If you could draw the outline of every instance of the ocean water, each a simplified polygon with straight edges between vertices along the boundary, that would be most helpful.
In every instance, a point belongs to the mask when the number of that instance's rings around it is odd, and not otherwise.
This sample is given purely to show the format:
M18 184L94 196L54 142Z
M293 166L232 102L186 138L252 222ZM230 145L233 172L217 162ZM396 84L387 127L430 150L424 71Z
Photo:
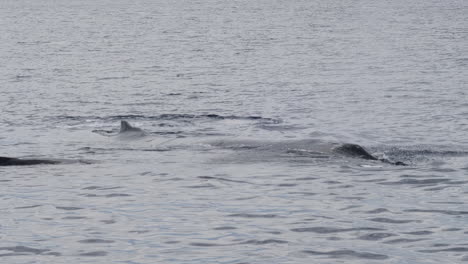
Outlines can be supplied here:
M468 263L468 10L467 1L370 1L240 0L230 1L90 0L52 1L3 0L0 4L0 156L64 160L60 165L0 167L0 263L386 263ZM377 157L407 163L408 167L321 152L318 145L357 143ZM146 136L123 137L117 133L122 119L146 131Z

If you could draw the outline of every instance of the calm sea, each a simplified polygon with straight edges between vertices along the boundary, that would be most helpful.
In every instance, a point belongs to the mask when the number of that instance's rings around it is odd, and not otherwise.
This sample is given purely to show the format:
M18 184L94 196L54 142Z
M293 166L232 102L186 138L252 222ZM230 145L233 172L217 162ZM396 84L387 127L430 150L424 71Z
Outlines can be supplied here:
M14 167L0 167L0 263L234 263L468 263L468 1L453 0L377 1L246 0L166 1L83 0L55 1L2 0L0 4L0 156L64 159L64 164ZM377 157L406 163L406 167L319 152L316 146L331 143L358 143ZM124 138L117 135L121 119L147 131L144 137Z

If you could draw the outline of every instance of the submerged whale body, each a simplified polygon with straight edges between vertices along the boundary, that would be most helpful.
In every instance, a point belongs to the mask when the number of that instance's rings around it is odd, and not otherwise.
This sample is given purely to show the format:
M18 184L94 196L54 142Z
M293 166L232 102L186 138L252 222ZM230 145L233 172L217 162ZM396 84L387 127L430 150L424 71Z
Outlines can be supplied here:
M247 140L226 140L216 141L211 143L212 146L234 150L243 152L242 156L238 156L240 160L275 160L282 157L293 157L319 159L345 157L368 160L375 161L380 161L388 164L397 165L408 165L402 162L396 162L383 158L379 158L373 155L360 145L347 143L333 143L314 139L309 140L285 141L276 142Z
M26 166L30 165L49 164L59 164L60 162L58 161L42 159L24 159L8 157L0 157L0 166Z

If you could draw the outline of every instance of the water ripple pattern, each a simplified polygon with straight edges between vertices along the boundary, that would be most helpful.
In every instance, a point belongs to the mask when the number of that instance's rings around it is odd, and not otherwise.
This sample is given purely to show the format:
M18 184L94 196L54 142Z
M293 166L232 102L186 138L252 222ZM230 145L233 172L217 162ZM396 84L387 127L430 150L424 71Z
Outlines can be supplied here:
M90 0L51 1L2 0L0 4L0 92L0 156L28 159L51 159L61 163L30 166L0 166L0 263L172 263L176 264L237 263L421 263L468 263L468 121L468 60L467 1L450 0L444 1L376 1L238 0L234 1ZM332 149L343 143L359 144L377 159L403 163L408 166L341 155ZM122 137L120 127L122 119L145 131L135 136Z

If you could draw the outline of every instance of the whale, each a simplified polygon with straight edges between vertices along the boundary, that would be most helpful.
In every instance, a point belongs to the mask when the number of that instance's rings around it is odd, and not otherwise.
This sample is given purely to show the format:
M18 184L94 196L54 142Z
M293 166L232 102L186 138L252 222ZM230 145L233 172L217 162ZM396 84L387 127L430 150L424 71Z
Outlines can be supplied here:
M27 159L8 157L0 157L0 166L27 166L31 165L50 164L58 164L62 162L56 160L40 159Z
M366 149L360 145L351 143L347 143L329 142L316 139L293 140L277 141L250 140L219 140L209 143L214 147L231 150L240 154L235 157L240 161L265 160L276 160L282 158L286 158L294 160L304 158L314 160L345 158L357 159L373 161L378 161L393 165L403 166L407 165L406 163L378 157L372 154Z
M287 155L290 157L320 159L340 156L373 161L380 161L389 164L401 166L406 166L406 163L399 161L394 161L384 158L380 158L371 154L368 150L358 144L325 142L320 140L312 139L307 140L287 141L278 141L274 142L251 140L222 140L212 141L206 144L215 148L228 149L238 151L245 151L241 156L248 159L262 157L265 159L273 159L283 157ZM0 156L0 166L22 166L70 163L74 161L46 159L37 159L21 158ZM122 120L120 124L120 128L119 133L112 135L122 139L137 139L148 135L145 131L137 127L132 126L129 122ZM78 160L79 163L89 164L89 161ZM173 140L173 139L163 142L164 144Z
M391 161L387 159L383 158L378 158L371 154L364 148L358 144L354 144L346 143L331 149L335 152L344 155L356 158L359 158L367 160L376 160L395 165L402 166L407 166L407 164L403 162L399 161Z
M93 161L89 160L80 159L76 160L66 159L46 159L26 158L10 157L0 156L0 167L3 166L23 166L46 165L69 164L90 164L94 163Z
M287 141L283 142L266 142L250 140L243 141L229 140L223 140L209 143L209 145L216 147L235 149L252 150L256 150L265 154L265 152L283 152L291 154L297 153L301 156L318 157L323 157L329 155L342 156L359 159L375 161L380 161L384 163L400 166L406 166L406 163L399 161L394 161L384 158L380 158L373 155L370 152L360 145L351 143L341 143L325 142L318 140L310 139L312 140L301 140L294 142ZM139 128L133 126L128 122L122 119L119 134L118 132L117 137L131 139L142 137L147 135L146 132Z

